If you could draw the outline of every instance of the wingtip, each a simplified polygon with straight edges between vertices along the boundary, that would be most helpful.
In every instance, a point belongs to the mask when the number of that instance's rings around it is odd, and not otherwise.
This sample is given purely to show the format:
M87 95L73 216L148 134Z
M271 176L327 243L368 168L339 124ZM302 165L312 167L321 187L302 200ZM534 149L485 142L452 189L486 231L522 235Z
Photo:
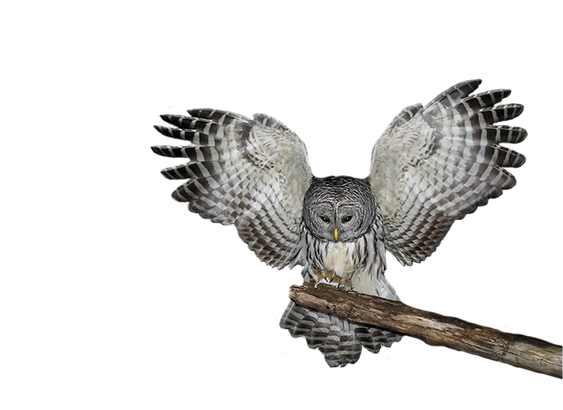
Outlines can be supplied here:
M520 142L524 141L527 137L528 135L528 131L526 129L522 128L520 128L520 133L521 133L519 142Z
M184 197L181 192L182 188L181 186L171 193L172 198L178 202L183 202L181 203L189 202L188 198Z
M518 168L525 164L526 162L526 157L522 154L518 154L518 156L512 165L513 168Z
M456 83L453 87L462 87L466 85L467 85L475 89L482 83L482 80L478 78L473 78L475 79L470 79Z
M173 130L167 127L157 125L152 126L161 134L167 137L169 137L174 138L174 134Z
M163 149L163 146L151 146L151 150L154 151L152 152L160 156L167 156Z

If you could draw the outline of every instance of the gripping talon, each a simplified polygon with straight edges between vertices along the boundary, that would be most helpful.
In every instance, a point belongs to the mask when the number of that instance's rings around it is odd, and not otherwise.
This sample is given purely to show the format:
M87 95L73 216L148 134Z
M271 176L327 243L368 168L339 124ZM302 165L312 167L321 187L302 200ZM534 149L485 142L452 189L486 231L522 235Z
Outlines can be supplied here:
M322 279L316 282L314 286L314 288L316 288L321 284L326 284L330 285L331 284L326 278L322 278Z
M313 266L312 269L312 273L316 276L317 280L315 283L314 287L317 288L319 284L326 284L334 286L338 289L351 290L351 283L350 279L346 276L342 277L337 274L332 270L322 270L318 268Z

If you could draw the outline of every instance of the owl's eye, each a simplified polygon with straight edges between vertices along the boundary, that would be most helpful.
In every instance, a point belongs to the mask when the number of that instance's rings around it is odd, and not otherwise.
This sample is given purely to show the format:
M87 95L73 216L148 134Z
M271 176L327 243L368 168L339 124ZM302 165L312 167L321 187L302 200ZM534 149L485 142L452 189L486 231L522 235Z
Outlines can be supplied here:
M352 215L349 215L342 217L341 220L342 223L347 223L351 221L353 217Z
M330 220L328 217L324 216L320 216L320 218L323 222L327 223L331 221Z

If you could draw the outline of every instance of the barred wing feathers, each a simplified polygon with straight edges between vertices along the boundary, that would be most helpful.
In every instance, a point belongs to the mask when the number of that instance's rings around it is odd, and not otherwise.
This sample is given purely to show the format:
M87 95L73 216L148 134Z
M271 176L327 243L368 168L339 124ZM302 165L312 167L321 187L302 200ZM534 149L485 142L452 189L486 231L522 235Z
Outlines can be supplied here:
M224 224L235 224L240 237L260 259L270 265L280 268L294 265L299 252L299 230L304 196L312 177L305 146L298 136L280 122L264 114L256 114L253 119L229 112L207 109L188 110L191 116L163 115L162 119L175 127L154 126L158 131L167 137L187 141L188 146L156 146L151 149L161 156L189 158L188 163L162 170L162 174L168 179L189 179L171 194L177 201L189 203L189 210L213 222Z
M406 108L397 116L374 146L370 174L371 187L382 212L386 234L386 247L401 263L409 265L423 260L434 252L450 228L454 221L462 218L515 185L516 180L504 167L520 167L525 161L525 157L499 143L519 143L528 135L523 128L493 125L498 122L513 119L522 113L524 107L517 104L495 105L510 94L510 90L501 89L470 95L480 85L481 80L470 80L456 85L439 95L424 107L419 104Z

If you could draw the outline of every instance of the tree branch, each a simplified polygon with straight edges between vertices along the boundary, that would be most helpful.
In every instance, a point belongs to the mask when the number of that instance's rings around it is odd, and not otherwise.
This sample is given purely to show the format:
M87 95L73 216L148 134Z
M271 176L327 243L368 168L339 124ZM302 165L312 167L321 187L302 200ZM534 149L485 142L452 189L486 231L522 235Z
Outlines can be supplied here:
M522 335L505 333L498 330L474 324L458 319L410 307L402 303L351 291L346 292L327 285L319 285L316 289L313 283L306 283L302 286L291 286L290 291L290 298L300 304L324 313L334 315L352 322L368 324L387 329L420 339L430 345L442 346L476 355L558 378L562 378L562 347L542 340Z

